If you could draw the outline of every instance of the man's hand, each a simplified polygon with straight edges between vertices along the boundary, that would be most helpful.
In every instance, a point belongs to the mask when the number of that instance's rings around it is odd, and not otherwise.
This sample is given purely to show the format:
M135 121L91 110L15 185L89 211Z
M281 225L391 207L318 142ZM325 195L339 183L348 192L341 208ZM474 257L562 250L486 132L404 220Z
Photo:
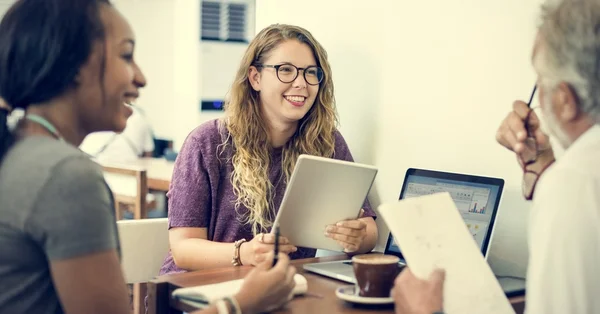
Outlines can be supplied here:
M437 311L442 311L443 307L443 286L445 278L445 272L441 270L434 271L428 280L417 279L407 266L396 279L394 287L391 293L395 303L395 314L431 314Z
M539 117L529 108L525 102L521 101L515 101L513 105L513 111L508 114L505 118L497 131L496 138L499 143L508 149L516 153L518 156L535 154L535 152L527 152L532 148L526 142L528 137L528 133L526 129L526 121L529 115L528 125L530 133L529 135L535 138L538 152L544 151L550 149L549 137L541 131Z

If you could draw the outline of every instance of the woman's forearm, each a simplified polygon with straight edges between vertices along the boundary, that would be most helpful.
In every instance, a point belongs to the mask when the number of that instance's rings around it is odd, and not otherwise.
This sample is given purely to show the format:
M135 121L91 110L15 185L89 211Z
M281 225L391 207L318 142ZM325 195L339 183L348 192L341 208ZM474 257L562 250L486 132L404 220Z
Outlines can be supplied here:
M178 267L190 271L202 269L231 266L235 248L234 243L225 243L210 241L205 239L193 238L179 240L172 248L173 259Z

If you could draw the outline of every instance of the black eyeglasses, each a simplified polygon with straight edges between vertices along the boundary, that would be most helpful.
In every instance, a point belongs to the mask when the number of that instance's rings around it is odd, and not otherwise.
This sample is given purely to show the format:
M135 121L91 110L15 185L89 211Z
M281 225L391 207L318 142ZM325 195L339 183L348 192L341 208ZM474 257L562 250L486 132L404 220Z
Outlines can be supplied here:
M311 66L304 68L299 68L291 64L268 65L264 64L254 64L254 66L259 67L266 67L275 69L279 80L284 83L290 83L294 81L299 76L299 71L303 70L303 76L308 85L317 85L321 83L324 78L324 73L323 69L317 66Z

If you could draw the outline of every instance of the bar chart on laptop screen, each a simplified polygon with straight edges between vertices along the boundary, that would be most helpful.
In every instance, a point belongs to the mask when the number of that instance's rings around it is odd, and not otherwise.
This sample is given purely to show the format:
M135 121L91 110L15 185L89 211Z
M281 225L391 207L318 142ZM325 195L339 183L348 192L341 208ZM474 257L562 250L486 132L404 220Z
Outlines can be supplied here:
M441 181L424 183L418 182L409 182L405 191L404 198L408 198L444 192L448 192L454 201L457 208L461 214L469 230L473 237L480 246L483 244L487 233L487 228L491 217L491 213L487 211L491 190L487 188Z
M477 188L473 190L471 203L468 212L471 213L485 214L486 212L488 202L489 198L490 190L491 189Z

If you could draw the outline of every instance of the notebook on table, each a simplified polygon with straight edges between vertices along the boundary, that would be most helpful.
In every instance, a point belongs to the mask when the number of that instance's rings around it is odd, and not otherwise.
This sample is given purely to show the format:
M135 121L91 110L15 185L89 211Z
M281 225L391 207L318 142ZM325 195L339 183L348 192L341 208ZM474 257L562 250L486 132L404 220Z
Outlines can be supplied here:
M239 279L225 282L206 285L182 288L177 289L173 291L172 296L174 297L201 307L206 306L220 299L237 294L240 290L243 283L244 279ZM293 292L293 296L305 294L308 289L308 284L306 278L300 274L295 274L294 279L296 284Z

